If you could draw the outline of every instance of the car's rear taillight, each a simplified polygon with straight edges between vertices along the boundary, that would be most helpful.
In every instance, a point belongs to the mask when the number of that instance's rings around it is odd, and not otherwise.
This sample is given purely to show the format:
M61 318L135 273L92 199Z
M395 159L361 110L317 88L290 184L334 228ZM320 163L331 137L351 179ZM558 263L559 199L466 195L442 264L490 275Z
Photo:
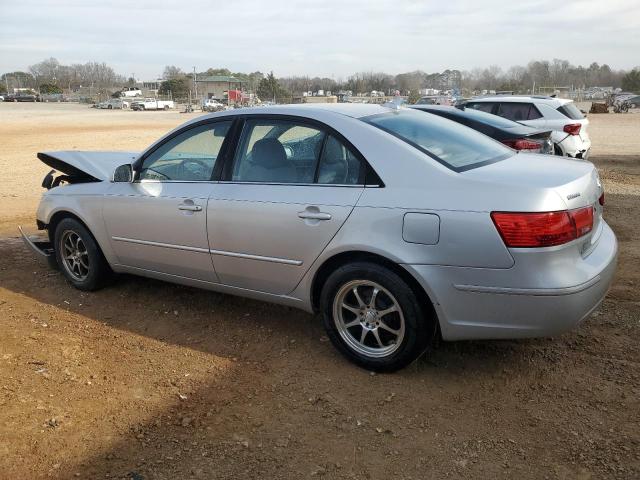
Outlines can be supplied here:
M508 140L502 141L502 143L516 150L541 150L543 145L538 142L526 139L517 139L515 140Z
M491 217L496 227L507 247L522 248L545 247L559 245L569 242L586 234L593 228L593 207L589 206L573 210L546 212L492 212Z
M579 135L581 128L582 125L580 123L576 123L574 124L568 124L563 127L563 131L571 135Z

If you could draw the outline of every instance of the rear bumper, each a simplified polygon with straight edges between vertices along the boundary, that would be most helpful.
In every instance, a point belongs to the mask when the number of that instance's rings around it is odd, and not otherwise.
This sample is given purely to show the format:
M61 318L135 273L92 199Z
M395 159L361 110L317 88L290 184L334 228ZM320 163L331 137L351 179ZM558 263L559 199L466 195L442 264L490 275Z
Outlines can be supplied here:
M570 157L584 159L588 158L591 146L591 142L589 138L583 138L578 135L567 135L559 144L563 150L565 155Z
M443 338L447 340L515 338L550 336L572 329L588 317L604 298L611 284L615 272L618 247L615 235L603 221L603 231L597 246L588 256L571 266L561 264L555 257L538 269L531 269L527 260L520 263L525 266L519 269L519 261L512 269L476 269L421 265L404 265L422 283L434 303L438 315Z

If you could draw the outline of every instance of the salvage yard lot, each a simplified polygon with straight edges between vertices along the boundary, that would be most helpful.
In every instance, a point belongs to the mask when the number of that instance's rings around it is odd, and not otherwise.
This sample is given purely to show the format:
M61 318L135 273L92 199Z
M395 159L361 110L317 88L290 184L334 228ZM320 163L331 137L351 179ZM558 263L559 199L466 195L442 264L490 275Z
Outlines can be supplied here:
M390 375L371 375L342 359L329 344L318 319L297 310L129 276L100 292L84 293L69 287L60 274L37 263L17 237L15 225L33 226L42 177L49 169L34 157L39 150L139 150L195 114L96 110L74 104L0 104L0 478L125 478L164 479L187 478L339 478L372 479L477 478L639 478L640 472L640 113L591 115L592 160L598 167L606 189L605 217L621 241L618 274L606 301L580 329L553 339L448 343L403 371Z

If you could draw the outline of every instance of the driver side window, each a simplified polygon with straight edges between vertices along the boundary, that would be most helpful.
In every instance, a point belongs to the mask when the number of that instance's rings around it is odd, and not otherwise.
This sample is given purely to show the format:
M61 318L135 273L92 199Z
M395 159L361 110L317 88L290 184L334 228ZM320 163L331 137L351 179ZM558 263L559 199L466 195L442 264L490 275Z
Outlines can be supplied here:
M232 122L226 121L212 124L201 125L185 131L163 144L144 160L139 177L140 180L173 181L211 181L214 166Z

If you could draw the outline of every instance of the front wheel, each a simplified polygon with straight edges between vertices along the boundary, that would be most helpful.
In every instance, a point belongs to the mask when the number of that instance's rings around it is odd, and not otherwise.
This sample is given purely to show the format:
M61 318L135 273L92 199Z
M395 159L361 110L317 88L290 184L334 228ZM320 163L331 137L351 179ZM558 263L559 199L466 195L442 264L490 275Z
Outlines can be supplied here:
M401 277L391 270L375 263L359 262L341 267L329 276L322 290L321 304L325 329L334 346L351 361L364 368L375 371L395 371L413 362L431 345L436 334L437 322L428 305L422 305L417 295Z
M72 218L65 218L57 225L54 235L56 261L65 277L75 288L86 291L90 291L98 289L105 285L112 276L112 272L99 247L90 233L80 222Z

